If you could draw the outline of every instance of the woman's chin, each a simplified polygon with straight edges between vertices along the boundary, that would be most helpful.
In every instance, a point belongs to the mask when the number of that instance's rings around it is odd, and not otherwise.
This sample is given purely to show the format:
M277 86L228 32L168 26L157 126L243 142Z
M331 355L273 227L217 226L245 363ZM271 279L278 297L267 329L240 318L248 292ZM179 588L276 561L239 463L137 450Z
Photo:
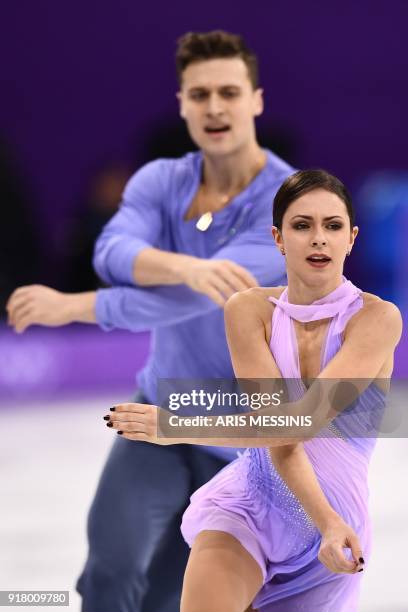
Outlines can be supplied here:
M317 267L308 266L308 269L303 272L302 270L302 275L306 284L313 286L318 286L325 282L335 279L343 275L343 270L335 268L331 265L319 268Z

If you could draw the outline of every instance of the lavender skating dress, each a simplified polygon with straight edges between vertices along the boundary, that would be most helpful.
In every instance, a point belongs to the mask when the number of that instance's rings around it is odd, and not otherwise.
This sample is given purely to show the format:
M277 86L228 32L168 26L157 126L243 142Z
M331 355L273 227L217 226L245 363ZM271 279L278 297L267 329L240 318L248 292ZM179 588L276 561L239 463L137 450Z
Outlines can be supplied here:
M275 469L271 460L268 448L250 448L192 495L190 505L184 514L181 528L184 539L191 546L198 533L205 530L214 530L226 532L236 537L258 563L263 573L264 583L252 605L263 612L356 612L362 572L352 575L331 573L317 559L321 536L299 502ZM350 419L344 420L341 413L328 428L327 436L315 438L303 444L321 486L330 504L359 535L365 560L369 559L371 543L368 503L367 473L369 461L375 442L375 437L353 437ZM305 322L331 318L321 359L321 370L333 358L342 345L342 333L348 321L363 305L362 292L347 279L333 292L310 305L295 305L288 302L286 289L278 300L270 298L276 305L273 316L270 348L283 378L298 379L292 400L301 397L306 392L301 380L296 337L292 319ZM354 408L362 415L370 414L371 409L382 411L384 404L384 395L374 383L359 398Z

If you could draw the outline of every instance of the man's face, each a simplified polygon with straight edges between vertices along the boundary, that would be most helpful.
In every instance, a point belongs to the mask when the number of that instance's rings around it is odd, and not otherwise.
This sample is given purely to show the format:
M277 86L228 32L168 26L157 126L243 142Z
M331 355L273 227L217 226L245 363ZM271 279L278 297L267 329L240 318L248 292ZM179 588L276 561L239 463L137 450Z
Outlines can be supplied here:
M186 121L190 135L199 148L208 154L224 156L234 153L249 144L255 137L254 117L261 114L263 109L262 90L254 90L250 81L246 64L239 58L227 58L202 61L188 65L182 75L182 85L178 97L180 104L180 114Z

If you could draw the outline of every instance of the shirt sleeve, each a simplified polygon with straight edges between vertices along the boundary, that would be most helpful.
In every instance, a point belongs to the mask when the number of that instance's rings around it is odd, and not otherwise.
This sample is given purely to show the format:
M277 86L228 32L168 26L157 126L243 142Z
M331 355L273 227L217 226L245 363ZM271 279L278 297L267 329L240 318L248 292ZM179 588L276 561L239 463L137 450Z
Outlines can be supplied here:
M93 261L94 269L101 279L109 284L134 284L133 271L133 261L140 251L155 244L160 236L162 225L163 206L166 181L170 171L168 160L157 160L145 165L131 177L124 190L122 201L119 210L105 226L95 245Z
M192 318L209 313L219 308L213 301L203 294L194 291L184 285L171 285L145 288L133 287L117 287L102 289L97 292L96 309L96 318L99 325L106 330L119 328L137 332L149 330L163 326L171 326ZM264 216L261 216L255 226L241 233L213 255L212 259L229 259L248 269L257 279L260 285L279 285L285 282L285 268L284 259L278 250L270 233L271 219L267 222Z
M270 213L267 217L263 214L250 229L239 234L236 238L220 249L213 255L211 259L227 259L231 260L245 268L254 275L260 286L275 286L286 280L285 260L276 246L271 233L272 221L272 216Z

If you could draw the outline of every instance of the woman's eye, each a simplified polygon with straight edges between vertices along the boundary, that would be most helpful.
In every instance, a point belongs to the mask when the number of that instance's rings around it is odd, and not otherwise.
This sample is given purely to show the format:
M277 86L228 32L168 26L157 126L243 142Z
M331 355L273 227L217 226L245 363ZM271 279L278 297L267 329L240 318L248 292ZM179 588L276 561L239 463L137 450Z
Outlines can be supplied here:
M305 223L298 223L293 226L296 230L308 229L306 228L310 227Z
M327 227L332 230L338 230L342 228L342 224L336 223L332 223L327 226Z

